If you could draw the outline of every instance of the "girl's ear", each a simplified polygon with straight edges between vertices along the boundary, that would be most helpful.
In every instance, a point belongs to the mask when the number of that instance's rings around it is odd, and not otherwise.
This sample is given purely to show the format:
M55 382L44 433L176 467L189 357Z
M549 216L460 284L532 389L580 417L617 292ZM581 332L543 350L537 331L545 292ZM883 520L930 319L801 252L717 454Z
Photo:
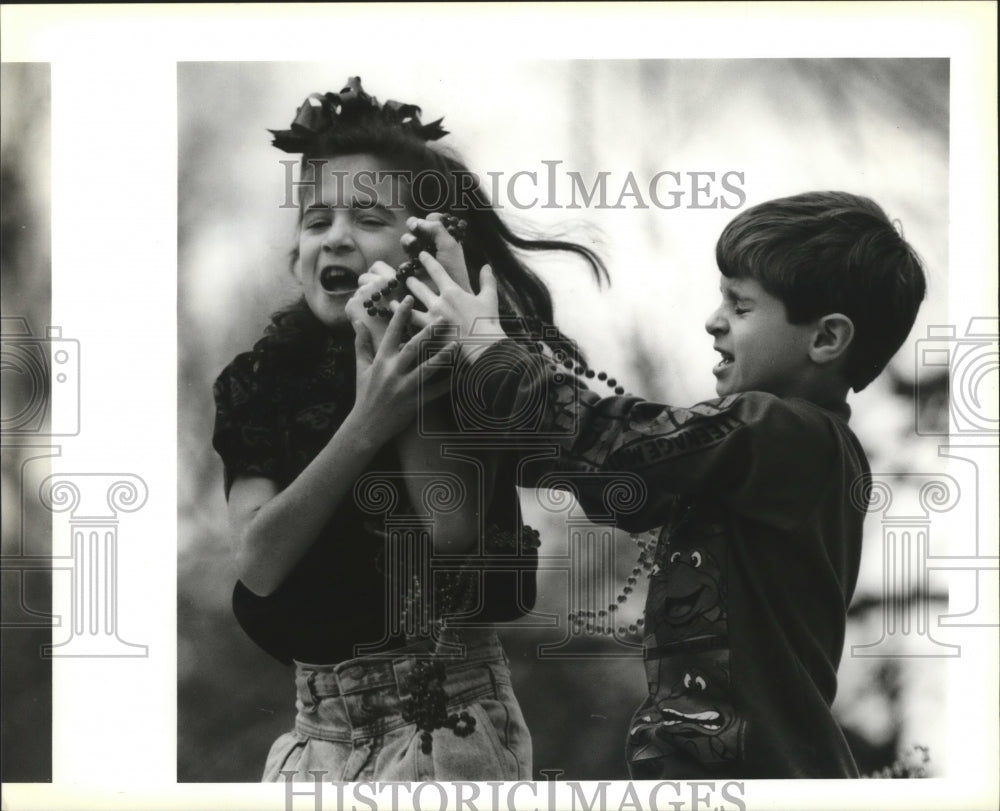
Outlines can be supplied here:
M854 337L855 330L852 320L844 314L834 313L821 317L817 322L809 354L811 359L818 364L825 364L833 362L844 356Z

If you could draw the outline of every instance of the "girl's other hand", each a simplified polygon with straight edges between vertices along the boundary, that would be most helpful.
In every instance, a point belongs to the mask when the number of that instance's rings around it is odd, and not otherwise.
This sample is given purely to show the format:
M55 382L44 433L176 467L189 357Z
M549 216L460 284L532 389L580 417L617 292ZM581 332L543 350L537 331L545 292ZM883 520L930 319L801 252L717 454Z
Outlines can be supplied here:
M388 282L395 277L395 270L384 262L378 261L367 271L358 278L358 288L345 307L345 311L352 324L363 323L371 334L375 352L379 349L388 327L388 319L378 316L370 316L363 302L371 301L373 295L379 294L378 307L389 307L391 302L401 299L406 292L401 284L388 294L383 293Z
M404 343L413 307L413 297L407 296L402 303L393 302L395 311L385 330L380 346L376 349L366 321L354 321L357 365L355 403L353 410L364 424L374 432L376 440L387 441L412 422L416 416L418 406L437 398L448 390L450 380L434 383L429 379L438 372L442 364L435 364L434 358L458 348L453 341L435 349L432 355L420 364L420 346L424 340L433 337L433 323L427 326Z

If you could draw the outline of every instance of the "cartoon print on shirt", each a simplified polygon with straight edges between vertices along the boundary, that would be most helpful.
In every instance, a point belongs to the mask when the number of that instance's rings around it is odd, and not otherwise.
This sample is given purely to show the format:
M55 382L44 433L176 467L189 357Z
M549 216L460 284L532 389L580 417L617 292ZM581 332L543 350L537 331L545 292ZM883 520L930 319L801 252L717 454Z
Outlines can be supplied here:
M745 733L745 721L738 716L732 703L728 657L728 649L717 649L691 654L680 654L657 660L658 683L664 688L649 696L634 718L629 733L629 758L633 766L641 766L645 762L679 757L680 761L713 764L741 758Z
M726 552L722 527L692 518L694 511L689 503L681 504L660 540L651 577L646 605L647 631L655 637L654 646L664 646L695 638L702 639L710 637L723 641L727 638L726 583L723 564Z
M707 503L681 498L660 539L651 576L645 614L648 635L646 639L646 667L650 694L633 719L628 738L628 756L635 776L641 778L644 769L651 768L655 774L681 773L693 763L708 765L742 758L747 721L736 713L732 698L727 615L726 526L705 509ZM663 771L664 759L678 759L678 771Z
M689 625L699 618L706 623L715 625L726 616L720 601L719 567L709 552L696 548L682 552L678 550L671 553L661 579L662 597L661 618L672 626Z

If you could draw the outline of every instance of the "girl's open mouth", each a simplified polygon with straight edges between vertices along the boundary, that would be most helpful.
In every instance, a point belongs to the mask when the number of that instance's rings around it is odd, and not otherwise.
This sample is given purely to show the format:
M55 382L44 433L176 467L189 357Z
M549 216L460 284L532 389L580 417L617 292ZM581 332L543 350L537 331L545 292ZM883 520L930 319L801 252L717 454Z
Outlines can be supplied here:
M358 289L358 276L347 269L334 267L328 267L321 270L319 281L324 291L331 294L343 294L352 293Z

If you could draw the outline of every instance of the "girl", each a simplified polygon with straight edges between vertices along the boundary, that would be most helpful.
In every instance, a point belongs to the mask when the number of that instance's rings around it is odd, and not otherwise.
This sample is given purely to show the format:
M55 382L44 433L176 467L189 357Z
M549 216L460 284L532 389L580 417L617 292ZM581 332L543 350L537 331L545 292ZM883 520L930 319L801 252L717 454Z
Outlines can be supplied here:
M387 280L417 244L406 222L442 213L462 199L466 226L461 249L450 238L437 240L469 267L493 266L502 310L527 320L536 334L552 317L551 297L543 283L516 257L514 250L567 250L584 258L600 280L607 272L592 251L569 242L520 239L503 224L462 162L429 144L446 134L438 122L422 125L418 107L391 102L381 105L352 78L340 93L310 96L287 131L274 132L277 148L303 155L297 244L292 254L292 270L303 295L276 315L262 339L223 370L215 385L217 412L213 444L225 464L225 485L240 580L234 592L234 612L251 639L279 660L295 664L298 712L294 730L277 739L266 761L264 781L294 778L360 781L531 779L531 742L513 692L505 654L487 623L513 620L532 609L535 597L533 549L521 571L486 571L481 581L417 568L413 577L397 575L404 567L392 549L420 543L420 531L401 534L365 513L351 489L400 479L398 516L411 528L427 524L417 507L428 500L420 485L429 478L457 482L466 497L435 514L430 533L432 550L458 556L531 540L521 526L512 477L484 464L445 458L438 441L426 437L455 429L450 409L426 406L417 425L418 408L439 394L417 352L432 325L405 341L412 303L401 284L390 295ZM433 634L402 621L403 610L414 616L461 612L466 626ZM432 206L412 179L430 175L445 187ZM462 654L427 662L436 640ZM392 301L393 317L386 323L388 308L371 306L372 295L381 291ZM548 327L545 339L573 351L561 334ZM477 288L478 277L463 282Z

